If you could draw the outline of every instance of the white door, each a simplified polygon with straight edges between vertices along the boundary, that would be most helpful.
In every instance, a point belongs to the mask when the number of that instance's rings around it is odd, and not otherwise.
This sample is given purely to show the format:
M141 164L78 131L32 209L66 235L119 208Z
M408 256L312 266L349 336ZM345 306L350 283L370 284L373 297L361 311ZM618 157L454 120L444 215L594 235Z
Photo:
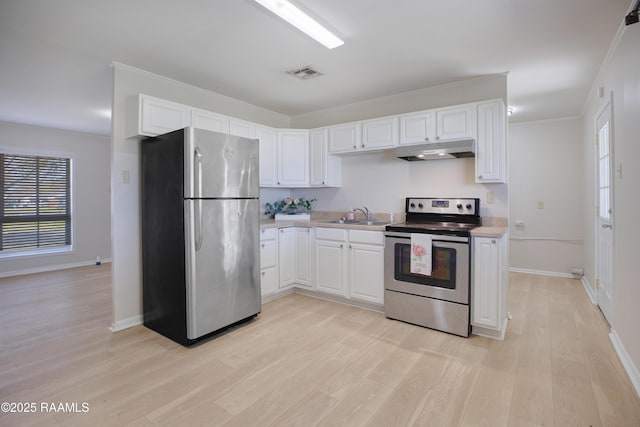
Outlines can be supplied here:
M613 215L612 204L613 190L612 170L611 109L609 103L597 119L597 143L596 147L597 169L597 265L596 277L597 302L602 312L609 322L611 321L612 309L611 304L612 298L613 276Z

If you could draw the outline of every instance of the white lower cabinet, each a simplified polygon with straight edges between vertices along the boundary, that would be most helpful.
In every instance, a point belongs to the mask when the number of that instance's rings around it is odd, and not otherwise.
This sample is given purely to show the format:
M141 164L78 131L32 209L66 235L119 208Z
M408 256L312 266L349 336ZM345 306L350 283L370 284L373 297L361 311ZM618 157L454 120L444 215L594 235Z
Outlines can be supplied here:
M312 249L312 244L313 240L312 233L312 229L308 227L296 227L295 230L295 283L298 285L311 288L313 284L312 275L313 268Z
M278 241L279 269L279 288L281 289L291 286L295 283L296 267L296 246L295 248L296 239L295 228L292 227L288 228L279 228Z
M347 236L347 230L334 228L316 228L315 243L315 272L316 290L340 296L346 296L346 265L347 261L346 256Z
M275 293L278 288L278 248L277 229L273 228L274 229L262 229L260 233L260 256L261 278L261 295L266 296Z
M316 290L353 299L379 304L383 304L384 278L384 235L381 231L351 230L322 228L316 228L315 248Z
M507 314L507 297L508 279L506 271L506 236L498 238L494 237L473 237L473 277L472 288L472 317L471 321L474 334L503 339L506 326Z
M349 297L352 298L372 303L383 304L384 284L384 232L363 230L349 230Z
M313 284L312 276L313 266L312 262L313 240L312 228L308 227L289 227L285 228L280 228L278 232L278 253L279 261L278 286L280 290L294 285L311 288Z

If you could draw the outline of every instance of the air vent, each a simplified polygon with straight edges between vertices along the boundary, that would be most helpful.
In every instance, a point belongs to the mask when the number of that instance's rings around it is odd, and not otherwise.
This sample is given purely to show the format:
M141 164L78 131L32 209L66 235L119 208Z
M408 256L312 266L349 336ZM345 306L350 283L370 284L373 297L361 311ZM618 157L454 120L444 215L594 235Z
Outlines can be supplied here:
M304 80L320 76L323 74L313 69L309 66L303 68L295 70L289 71L286 73L288 74L298 78L299 79Z

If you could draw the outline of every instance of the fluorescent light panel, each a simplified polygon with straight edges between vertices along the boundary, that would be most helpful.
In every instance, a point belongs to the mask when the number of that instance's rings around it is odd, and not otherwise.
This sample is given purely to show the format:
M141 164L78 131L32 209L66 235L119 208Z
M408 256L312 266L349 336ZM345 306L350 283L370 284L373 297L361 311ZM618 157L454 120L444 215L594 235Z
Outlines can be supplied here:
M328 48L332 49L345 43L316 21L292 4L285 0L254 0L258 3L314 39Z

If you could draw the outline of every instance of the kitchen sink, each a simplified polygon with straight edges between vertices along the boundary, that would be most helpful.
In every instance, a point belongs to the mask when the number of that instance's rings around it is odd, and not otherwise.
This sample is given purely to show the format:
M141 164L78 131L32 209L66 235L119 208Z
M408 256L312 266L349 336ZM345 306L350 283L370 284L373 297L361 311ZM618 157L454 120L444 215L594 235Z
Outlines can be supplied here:
M382 221L378 221L356 220L352 220L338 219L340 220L335 220L325 221L323 222L337 224L342 224L349 225L347 224L356 225L366 225L375 226L384 225L388 224L388 222Z

